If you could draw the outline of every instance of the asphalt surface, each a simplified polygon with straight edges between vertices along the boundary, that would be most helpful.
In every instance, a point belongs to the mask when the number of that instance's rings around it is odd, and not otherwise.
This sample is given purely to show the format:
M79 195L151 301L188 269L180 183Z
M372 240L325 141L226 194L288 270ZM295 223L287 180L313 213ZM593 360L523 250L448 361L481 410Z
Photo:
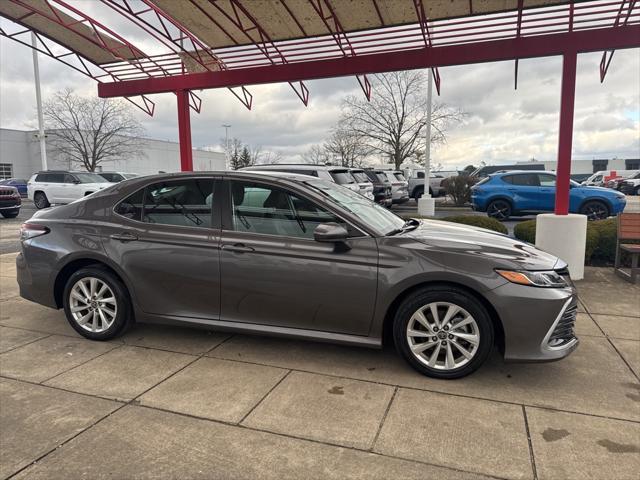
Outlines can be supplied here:
M0 254L11 253L19 252L19 235L20 225L27 220L32 217L36 210L32 202L25 198L22 198L23 204L18 217L12 219L8 219L0 216Z

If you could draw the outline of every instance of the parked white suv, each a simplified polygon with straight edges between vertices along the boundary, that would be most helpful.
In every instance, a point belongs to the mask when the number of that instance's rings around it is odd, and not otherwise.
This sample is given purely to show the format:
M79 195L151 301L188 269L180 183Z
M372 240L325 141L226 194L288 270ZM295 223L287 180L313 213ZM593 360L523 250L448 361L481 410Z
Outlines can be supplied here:
M36 208L40 209L48 207L52 204L66 204L102 189L106 188L113 185L98 174L89 172L55 171L40 171L31 177L27 183L27 197L34 202Z
M359 194L360 190L359 185L346 167L321 165L301 164L270 164L266 165L256 165L242 168L243 171L274 171L292 173L314 176L330 182L336 183L353 191Z

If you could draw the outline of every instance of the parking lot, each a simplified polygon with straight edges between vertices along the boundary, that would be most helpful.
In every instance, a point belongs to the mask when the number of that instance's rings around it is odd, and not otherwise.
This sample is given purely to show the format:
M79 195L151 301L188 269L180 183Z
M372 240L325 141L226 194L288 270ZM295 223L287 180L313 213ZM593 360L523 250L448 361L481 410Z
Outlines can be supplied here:
M570 478L636 478L640 465L640 289L615 277L610 269L587 269L586 279L578 284L581 300L577 329L582 345L565 361L535 365L505 365L497 353L481 370L463 380L439 381L416 374L389 348L379 351L307 342L234 335L185 328L139 325L117 341L102 343L80 339L61 313L24 301L18 295L13 254L3 254L1 258L0 309L0 415L1 441L0 478L41 478L457 478L561 479Z

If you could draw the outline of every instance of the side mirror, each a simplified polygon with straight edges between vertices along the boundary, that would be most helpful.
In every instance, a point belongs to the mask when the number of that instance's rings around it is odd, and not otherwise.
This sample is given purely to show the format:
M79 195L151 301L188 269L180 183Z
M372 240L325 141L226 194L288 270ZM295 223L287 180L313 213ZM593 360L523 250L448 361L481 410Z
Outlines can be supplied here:
M76 179L75 178L72 182L73 184L77 184L76 185L81 183L80 180Z
M314 231L314 237L315 241L322 242L339 242L346 241L348 237L348 233L346 229L342 226L334 222L324 223L317 226Z

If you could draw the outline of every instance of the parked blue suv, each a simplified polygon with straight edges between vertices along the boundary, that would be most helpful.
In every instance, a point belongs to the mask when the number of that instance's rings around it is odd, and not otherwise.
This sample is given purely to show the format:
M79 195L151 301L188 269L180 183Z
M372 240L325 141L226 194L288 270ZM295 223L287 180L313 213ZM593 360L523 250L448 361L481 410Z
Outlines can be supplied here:
M490 175L471 188L471 199L474 210L485 212L491 217L500 220L505 220L512 216L516 216L542 212L549 212L554 211L556 174L553 172L509 171ZM590 220L606 218L622 212L626 204L625 195L614 190L598 187L582 186L571 180L569 212L587 215Z

